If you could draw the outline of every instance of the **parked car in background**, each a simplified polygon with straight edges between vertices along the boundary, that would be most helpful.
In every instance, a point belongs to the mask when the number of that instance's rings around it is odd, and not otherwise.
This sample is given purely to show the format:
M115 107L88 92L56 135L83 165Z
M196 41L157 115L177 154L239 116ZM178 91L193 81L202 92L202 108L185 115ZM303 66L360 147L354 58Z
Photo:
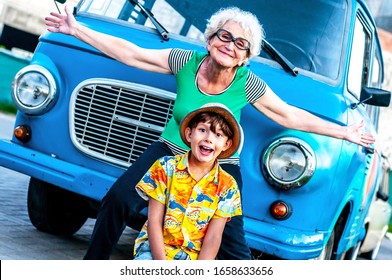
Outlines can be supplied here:
M73 234L82 226L88 217L95 217L100 201L123 171L136 160L151 142L157 139L169 120L176 95L176 81L174 76L147 72L129 67L106 56L97 50L73 37L62 34L45 32L41 37L30 64L16 74L12 88L13 101L18 109L13 139L0 141L0 165L31 176L27 202L30 221L40 230L54 234ZM364 122L366 131L377 136L380 106L389 106L391 93L382 89L384 74L383 58L375 23L364 0L296 0L274 1L145 0L141 3L133 0L81 0L74 10L75 16L80 23L94 29L120 37L146 48L176 48L206 50L202 39L207 19L221 7L236 6L255 13L265 28L266 36L260 56L253 58L247 67L262 78L286 102L309 111L326 120L342 125ZM242 200L246 238L255 258L304 259L356 259L359 247L365 237L368 212L382 177L382 152L378 141L371 147L365 148L344 140L287 129L273 122L249 105L242 110L241 123L244 130L245 140L241 154L241 163L243 182Z
M391 167L388 158L383 157L382 166L382 172L381 179L374 198L370 207L368 216L365 223L366 234L359 251L361 257L366 259L375 260L379 251L382 242L388 231L392 213L392 207L389 202L391 184L390 186Z

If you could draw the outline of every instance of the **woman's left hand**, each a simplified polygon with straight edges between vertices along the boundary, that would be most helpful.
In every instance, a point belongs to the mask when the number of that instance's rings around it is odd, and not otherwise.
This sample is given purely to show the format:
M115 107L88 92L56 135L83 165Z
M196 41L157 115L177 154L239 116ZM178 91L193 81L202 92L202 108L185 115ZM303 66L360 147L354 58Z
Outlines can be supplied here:
M362 123L350 125L346 127L346 135L344 139L349 141L360 145L366 147L370 147L370 143L371 144L375 142L375 138L370 134L365 132L361 129L364 125L364 121L360 122Z

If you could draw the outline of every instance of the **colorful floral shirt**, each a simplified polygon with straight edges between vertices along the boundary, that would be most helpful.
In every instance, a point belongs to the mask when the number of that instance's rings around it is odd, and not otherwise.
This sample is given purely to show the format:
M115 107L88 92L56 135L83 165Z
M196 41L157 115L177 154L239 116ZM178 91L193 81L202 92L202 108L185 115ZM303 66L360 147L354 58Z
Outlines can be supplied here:
M140 195L146 200L150 197L164 204L166 208L163 226L163 234L167 259L172 259L181 250L185 251L190 257L193 260L197 259L211 218L225 218L229 219L234 216L242 214L240 192L234 178L226 172L216 163L212 170L203 178L198 183L188 171L188 153L181 155L164 157L157 160L145 175L136 187ZM136 239L135 244L134 254L136 254L143 243L148 240L147 221Z

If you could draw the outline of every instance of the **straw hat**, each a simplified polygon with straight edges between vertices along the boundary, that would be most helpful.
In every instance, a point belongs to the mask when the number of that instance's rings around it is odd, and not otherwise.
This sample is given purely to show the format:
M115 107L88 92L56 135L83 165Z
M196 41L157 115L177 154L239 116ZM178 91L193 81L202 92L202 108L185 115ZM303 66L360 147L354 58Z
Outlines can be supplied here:
M239 148L241 144L242 147L242 141L243 135L241 127L229 109L224 105L220 103L207 103L201 107L189 113L185 116L180 124L180 131L181 137L185 144L187 144L190 148L190 142L187 141L185 135L185 130L189 125L190 121L199 113L210 112L216 113L222 116L226 120L230 127L233 132L232 144L230 148L225 151L222 151L218 158L226 158L232 156Z

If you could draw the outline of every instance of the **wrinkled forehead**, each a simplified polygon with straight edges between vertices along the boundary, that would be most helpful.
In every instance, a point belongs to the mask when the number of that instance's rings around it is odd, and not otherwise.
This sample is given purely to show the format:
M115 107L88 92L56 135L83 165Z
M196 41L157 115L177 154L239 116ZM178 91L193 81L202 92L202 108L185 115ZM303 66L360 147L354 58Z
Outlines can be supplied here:
M247 39L250 41L251 39L250 32L246 32L245 28L241 25L241 23L231 20L229 20L222 24L222 25L220 28L224 29L230 32L235 38L240 37Z

